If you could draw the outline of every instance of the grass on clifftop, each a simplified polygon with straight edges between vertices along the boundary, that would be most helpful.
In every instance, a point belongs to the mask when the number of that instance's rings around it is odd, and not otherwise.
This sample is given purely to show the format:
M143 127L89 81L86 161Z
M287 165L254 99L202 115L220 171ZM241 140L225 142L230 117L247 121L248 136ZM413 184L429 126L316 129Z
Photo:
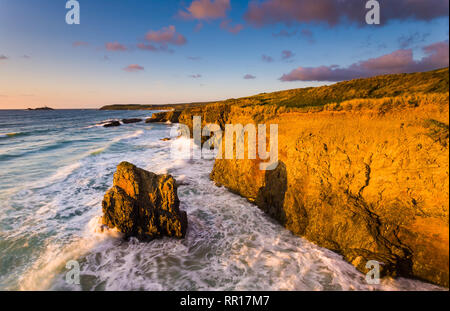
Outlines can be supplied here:
M295 89L270 93L263 93L258 95L215 102L193 103L166 105L114 105L102 107L101 110L150 110L183 109L200 107L211 104L247 106L271 106L291 108L319 107L334 103L337 104L350 100L357 99L377 99L391 97L418 95L437 93L448 93L449 89L449 67L432 71L406 74L395 74L379 76L369 78L346 81L327 86Z
M283 91L271 93L265 93L254 96L237 99L227 100L227 103L241 104L245 106L250 105L272 105L290 107L304 107L321 106L333 103L339 103L347 100L354 99L393 97L416 94L445 93L449 92L449 69L446 68L427 72L407 74L396 74L372 77L373 78L357 79L338 83L328 86L306 88Z

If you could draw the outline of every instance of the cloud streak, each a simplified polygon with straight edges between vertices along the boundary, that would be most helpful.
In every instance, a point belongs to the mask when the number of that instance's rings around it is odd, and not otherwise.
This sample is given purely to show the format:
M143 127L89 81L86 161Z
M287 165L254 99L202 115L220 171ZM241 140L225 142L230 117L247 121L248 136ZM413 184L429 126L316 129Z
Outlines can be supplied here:
M169 48L169 45L181 46L187 44L187 39L181 34L176 31L176 27L172 25L158 30L151 30L145 35L145 39L146 43L138 43L137 48L144 51L174 53L173 49Z
M105 46L106 50L116 52L120 52L127 51L128 49L126 46L117 42L109 42L105 44Z
M242 78L246 80L251 80L256 79L256 76L249 74L247 74Z
M180 46L186 44L187 42L186 38L182 35L176 32L176 27L172 25L171 25L167 27L164 27L160 30L154 31L150 31L146 34L145 39L149 42L158 44L165 45L171 44Z
M208 20L212 20L216 19L225 18L228 10L231 9L230 0L195 0L186 9L179 12L179 15L183 18L187 19Z
M139 43L138 45L137 43L137 48L141 50L155 52L162 52L173 53L175 52L166 45L154 46L156 45L151 44Z
M85 47L89 46L89 43L84 41L77 41L73 42L72 46L75 47Z
M144 67L141 66L137 64L132 64L122 69L124 70L124 71L132 73L133 72L135 72L144 71Z
M1 60L5 60L10 59L8 57L4 55L0 55L0 62Z
M378 57L355 63L347 67L343 68L336 65L329 66L309 67L299 67L289 73L282 76L280 80L285 82L290 81L338 81L369 77L378 75L400 73L421 72L449 66L449 41L442 41L426 46L422 49L425 56L418 60L413 59L413 49L403 49Z
M248 23L258 27L270 24L282 23L289 24L294 22L301 23L323 23L332 27L345 22L355 23L359 25L365 25L365 15L367 11L365 8L365 1L345 0L267 0L260 2L251 2L247 11L244 17ZM449 6L449 0L429 0L425 1L413 0L396 0L394 1L382 1L383 13L381 16L381 23L384 24L394 20L404 20L411 19L428 21L436 18L448 16Z

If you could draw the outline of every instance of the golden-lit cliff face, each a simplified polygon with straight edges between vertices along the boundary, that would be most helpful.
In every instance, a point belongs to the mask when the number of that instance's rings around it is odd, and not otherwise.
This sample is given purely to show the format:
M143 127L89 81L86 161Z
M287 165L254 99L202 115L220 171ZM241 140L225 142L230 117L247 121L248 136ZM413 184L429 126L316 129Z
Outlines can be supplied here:
M352 100L322 107L282 113L267 107L246 107L230 106L226 123L254 123L279 124L279 165L275 171L261 171L258 164L261 160L217 160L210 176L214 181L247 198L280 222L294 233L340 253L361 271L366 271L365 265L368 260L377 260L385 264L383 270L385 274L415 277L448 287L449 277L449 161L448 138L449 108L448 93L377 99Z
M218 124L222 130L229 124L278 124L279 165L274 171L260 171L261 159L227 160L216 160L211 177L215 182L247 198L294 233L341 254L361 271L366 272L366 261L375 260L383 263L382 272L386 275L413 277L449 287L449 117L448 68L425 73L391 75L341 82L331 86L283 91L186 108L180 114L177 122L185 124L192 130L194 116L201 116L203 126L210 123Z

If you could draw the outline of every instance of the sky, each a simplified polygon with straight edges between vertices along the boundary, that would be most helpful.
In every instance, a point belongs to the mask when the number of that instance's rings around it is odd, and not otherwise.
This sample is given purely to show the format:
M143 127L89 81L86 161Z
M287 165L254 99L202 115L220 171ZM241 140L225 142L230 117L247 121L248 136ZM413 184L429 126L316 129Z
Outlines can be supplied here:
M48 106L54 108L96 108L112 104L162 104L220 100L241 97L266 92L328 84L350 79L392 73L425 71L448 66L449 0L380 0L380 24L367 25L366 20L366 0L261 0L251 1L229 0L78 0L80 7L80 24L66 24L66 0L0 0L0 109L18 109Z

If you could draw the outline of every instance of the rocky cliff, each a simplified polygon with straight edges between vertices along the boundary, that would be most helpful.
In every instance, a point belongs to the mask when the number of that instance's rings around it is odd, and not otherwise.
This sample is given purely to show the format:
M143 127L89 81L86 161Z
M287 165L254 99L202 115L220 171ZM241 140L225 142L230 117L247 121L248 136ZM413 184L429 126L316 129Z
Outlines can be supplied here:
M365 265L370 259L383 263L382 270L383 275L413 277L449 287L449 121L448 68L431 72L405 75L393 75L345 82L326 87L292 90L227 101L183 110L177 121L192 127L192 116L201 116L203 125L214 122L224 129L225 124L278 124L279 163L274 171L263 171L259 169L260 160L216 160L211 176L212 180L245 197L294 233L341 254L360 271L367 272Z
M335 105L326 106L323 111L282 113L274 115L264 113L256 108L231 108L227 123L270 123L279 125L279 166L273 171L260 171L259 160L216 160L211 176L212 180L247 198L294 233L341 254L361 271L367 272L365 265L370 259L384 263L382 272L387 275L413 277L448 286L449 277L449 218L448 97L439 95L420 98L404 98L343 102L336 111Z

